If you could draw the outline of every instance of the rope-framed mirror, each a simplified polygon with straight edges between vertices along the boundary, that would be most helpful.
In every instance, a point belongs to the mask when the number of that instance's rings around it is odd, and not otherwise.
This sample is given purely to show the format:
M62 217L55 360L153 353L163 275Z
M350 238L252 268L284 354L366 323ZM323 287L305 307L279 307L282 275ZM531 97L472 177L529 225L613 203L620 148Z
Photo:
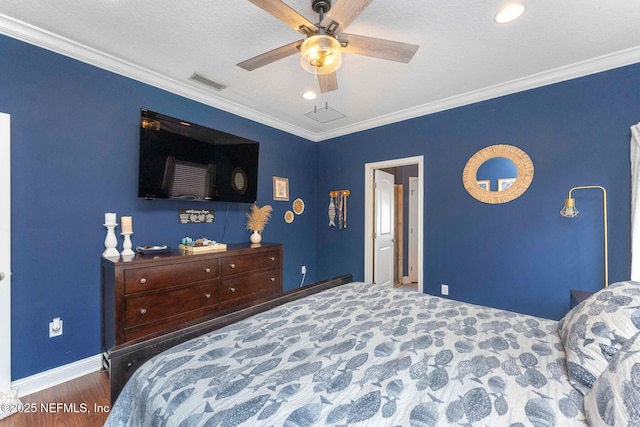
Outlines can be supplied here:
M479 201L490 204L499 204L511 201L521 196L528 188L533 180L534 172L534 167L531 158L522 150L514 146L503 144L499 144L486 147L480 150L471 157L465 166L463 173L463 183L465 188L470 195ZM510 185L506 188L495 191L491 191L488 186L478 178L478 170L486 161L498 158L504 158L510 160L515 166L517 173L514 180L510 181Z

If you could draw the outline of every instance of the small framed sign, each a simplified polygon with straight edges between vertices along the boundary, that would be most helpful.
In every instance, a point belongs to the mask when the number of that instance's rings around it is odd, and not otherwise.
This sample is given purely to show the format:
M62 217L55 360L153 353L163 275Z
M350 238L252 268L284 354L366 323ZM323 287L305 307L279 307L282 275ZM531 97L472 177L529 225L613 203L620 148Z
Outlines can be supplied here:
M194 223L213 223L215 215L213 210L205 210L183 209L179 211L179 223L183 224Z

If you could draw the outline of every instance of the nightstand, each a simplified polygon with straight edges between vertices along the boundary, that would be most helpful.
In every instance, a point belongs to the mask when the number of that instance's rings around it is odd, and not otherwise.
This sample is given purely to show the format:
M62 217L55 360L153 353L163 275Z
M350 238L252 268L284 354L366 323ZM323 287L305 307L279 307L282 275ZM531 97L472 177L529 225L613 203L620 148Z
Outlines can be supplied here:
M571 289L570 292L570 308L572 308L579 304L586 299L591 296L595 292L581 290Z

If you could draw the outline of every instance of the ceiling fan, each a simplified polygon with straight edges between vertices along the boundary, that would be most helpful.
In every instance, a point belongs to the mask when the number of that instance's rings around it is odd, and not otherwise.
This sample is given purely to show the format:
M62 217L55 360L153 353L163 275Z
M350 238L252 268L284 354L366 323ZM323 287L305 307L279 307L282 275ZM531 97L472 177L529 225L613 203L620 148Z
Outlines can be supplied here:
M322 93L338 90L336 70L341 66L341 53L349 53L406 63L410 61L420 46L377 38L344 33L344 29L374 0L338 0L332 8L331 0L312 0L312 9L319 14L319 22L314 24L280 0L248 0L295 30L305 35L307 39L301 39L236 64L248 72L295 54L301 54L301 68L317 75L318 82Z

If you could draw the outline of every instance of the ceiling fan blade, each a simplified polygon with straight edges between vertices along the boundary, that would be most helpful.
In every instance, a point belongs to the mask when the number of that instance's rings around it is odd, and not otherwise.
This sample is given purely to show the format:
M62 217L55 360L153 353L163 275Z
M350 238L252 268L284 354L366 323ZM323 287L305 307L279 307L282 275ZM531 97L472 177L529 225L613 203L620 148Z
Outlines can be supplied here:
M341 33L340 38L348 41L348 45L343 50L344 53L349 53L362 55L400 62L407 63L411 60L414 55L420 46L401 42L357 35Z
M314 32L317 31L317 27L289 6L280 0L249 0L249 1L295 30L305 34L307 33L301 28L305 26Z
M317 74L317 78L320 88L321 93L323 93L338 90L337 73L335 72L327 74Z
M335 3L324 17L321 23L322 28L323 27L329 28L330 24L335 21L338 25L338 27L331 30L333 34L339 34L349 26L351 22L361 14L369 5L374 0L342 0Z
M251 71L289 56L299 53L299 46L302 44L303 40L298 40L291 43L261 54L237 64L237 66L246 70Z

